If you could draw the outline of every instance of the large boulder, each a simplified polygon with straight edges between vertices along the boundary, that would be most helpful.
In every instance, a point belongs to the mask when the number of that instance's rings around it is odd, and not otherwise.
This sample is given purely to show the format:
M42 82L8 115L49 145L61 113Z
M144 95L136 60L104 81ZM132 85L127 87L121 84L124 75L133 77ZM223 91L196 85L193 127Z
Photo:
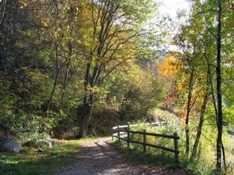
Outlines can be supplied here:
M14 138L2 138L0 141L0 152L14 152L18 153L22 148L20 143Z

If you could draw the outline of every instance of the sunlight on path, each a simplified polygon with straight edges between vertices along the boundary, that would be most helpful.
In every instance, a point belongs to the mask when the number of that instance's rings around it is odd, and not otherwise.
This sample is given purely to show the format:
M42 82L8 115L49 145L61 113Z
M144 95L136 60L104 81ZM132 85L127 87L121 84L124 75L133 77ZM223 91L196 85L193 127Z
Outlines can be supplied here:
M84 143L80 149L78 157L76 161L72 164L68 166L61 169L56 175L172 175L176 172L163 171L162 168L157 167L153 168L150 168L146 166L134 166L127 164L121 156L116 152L114 147L110 146L107 142L111 140L110 136L109 138L104 138L98 139Z
M101 175L122 174L135 174L131 172L130 172L131 167L130 167L126 164L121 162L124 162L120 156L119 157L113 147L110 146L106 143L112 138L102 138L104 139L99 139L94 141L83 144L78 157L75 163L69 166L62 169L61 171L56 174L59 175Z

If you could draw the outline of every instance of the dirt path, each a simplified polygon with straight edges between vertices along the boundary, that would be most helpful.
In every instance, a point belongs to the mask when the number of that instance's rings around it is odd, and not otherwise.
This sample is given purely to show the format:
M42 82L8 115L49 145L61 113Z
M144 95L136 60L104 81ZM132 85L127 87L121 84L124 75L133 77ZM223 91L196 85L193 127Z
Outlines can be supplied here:
M128 165L120 155L118 155L114 148L108 144L106 142L112 138L101 138L103 139L99 139L83 144L78 156L77 160L73 164L63 168L63 169L56 174L57 175L163 175L176 174L168 171L164 171L160 168L151 169L147 167L143 166L142 167L138 166L136 166ZM184 174L182 173L180 172L180 175Z

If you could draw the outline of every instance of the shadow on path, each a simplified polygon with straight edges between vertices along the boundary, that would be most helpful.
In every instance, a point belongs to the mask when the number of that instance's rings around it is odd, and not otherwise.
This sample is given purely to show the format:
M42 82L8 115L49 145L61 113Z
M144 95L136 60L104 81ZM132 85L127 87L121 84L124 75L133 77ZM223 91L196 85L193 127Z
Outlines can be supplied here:
M80 150L77 160L72 165L65 167L59 172L55 175L112 175L131 174L135 174L132 166L127 165L122 158L118 155L113 147L106 143L112 138L105 138L103 139L99 139L95 141L88 143L84 144Z
M88 142L82 145L78 154L77 160L72 164L68 166L61 169L56 175L188 175L182 170L165 170L161 167L156 167L150 168L146 166L134 166L127 164L121 156L116 152L115 148L109 145L108 142L111 138L102 138L92 141L93 142Z

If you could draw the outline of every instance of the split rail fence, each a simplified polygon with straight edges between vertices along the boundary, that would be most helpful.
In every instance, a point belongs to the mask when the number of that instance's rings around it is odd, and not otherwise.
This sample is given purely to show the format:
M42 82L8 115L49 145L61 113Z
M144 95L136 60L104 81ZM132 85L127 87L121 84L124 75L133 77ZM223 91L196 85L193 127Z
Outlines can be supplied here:
M138 144L142 145L144 153L145 151L146 153L146 147L150 147L174 153L175 160L175 164L176 166L179 162L179 157L178 142L179 138L177 134L178 133L175 133L172 135L159 134L155 133L149 133L145 131L147 130L140 131L130 130L130 127L135 126L137 125L123 125L121 126L116 126L111 129L113 130L112 139L116 137L119 141L120 140L126 141L128 149L130 147L130 143ZM173 139L174 141L174 148L163 147L165 146L149 143L147 143L147 136L152 136L160 138L169 139ZM132 139L134 137L129 137L135 134L136 134L142 135L142 141L140 141ZM146 125L153 125L151 124L143 124Z

